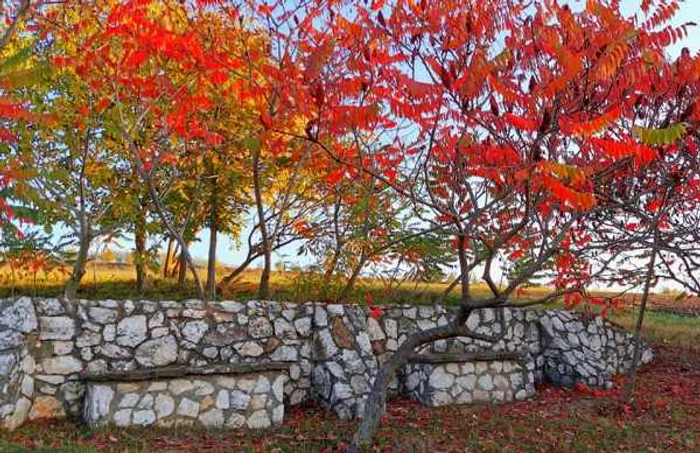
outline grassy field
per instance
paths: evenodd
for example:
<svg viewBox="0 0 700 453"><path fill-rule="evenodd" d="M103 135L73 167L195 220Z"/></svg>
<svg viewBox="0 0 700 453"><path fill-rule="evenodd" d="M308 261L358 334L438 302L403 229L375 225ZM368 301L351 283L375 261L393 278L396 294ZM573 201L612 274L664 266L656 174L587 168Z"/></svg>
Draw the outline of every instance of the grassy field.
<svg viewBox="0 0 700 453"><path fill-rule="evenodd" d="M136 292L135 272L132 266L113 263L99 263L89 265L80 287L79 297L87 299L124 299L181 300L196 297L194 286L190 280L180 286L174 278L165 279L158 275L150 274L146 291L140 293ZM365 293L370 293L376 304L392 303L425 304L440 302L448 305L459 300L459 287L454 288L449 294L443 294L449 284L445 282L426 283L405 282L397 286L376 278L360 278L353 293L346 297L346 301L364 303ZM319 275L309 272L277 271L272 273L271 284L271 299L296 302L313 301L337 301L345 282L340 280L323 283ZM49 272L39 272L35 275L12 273L8 267L0 267L0 297L23 295L42 297L60 297L69 274L69 269L60 269ZM682 297L670 292L652 295L651 310L695 316L700 316L700 298ZM231 285L218 295L220 299L255 299L260 270L251 269L246 271ZM531 287L519 294L519 298L526 299L547 293L548 289L544 287ZM487 297L491 294L485 284L477 282L470 287L475 298ZM632 294L625 298L629 306L638 305L640 295ZM218 274L220 278L231 270L220 266ZM199 274L203 280L205 276L203 269Z"/></svg>
<svg viewBox="0 0 700 453"><path fill-rule="evenodd" d="M604 393L559 389L542 385L532 400L501 406L465 406L437 409L426 408L410 400L391 401L378 438L377 451L402 452L485 451L490 452L647 451L700 452L700 317L681 316L667 312L650 312L645 322L644 336L657 350L656 360L641 370L634 403L621 412L618 400L623 380L617 380L615 389ZM356 422L345 422L317 407L294 407L286 414L284 426L259 433L240 431L202 431L190 429L108 429L93 431L71 420L29 423L13 433L0 432L0 452L25 451L68 452L117 451L142 452L152 451L313 452L341 452L347 447ZM131 269L104 267L87 276L80 295L86 298L114 298L181 299L195 296L190 290L168 280L151 281L147 292L140 296L135 293ZM430 303L444 291L445 284L407 286L390 291L378 281L361 281L354 302L362 302L364 292L371 292L377 302ZM283 300L325 300L317 278L310 275L277 272L273 279L273 298ZM0 297L20 293L41 296L55 296L61 293L61 283L55 275L4 283ZM249 271L225 297L242 299L254 296L257 274ZM634 324L636 313L633 306L611 316L613 320L629 328ZM456 300L458 294L452 293L447 300ZM486 292L485 288L477 286L476 291Z"/></svg>
<svg viewBox="0 0 700 453"><path fill-rule="evenodd" d="M133 267L126 265L100 264L94 266L90 264L79 289L79 297L87 299L124 299L179 300L196 297L194 286L189 279L185 285L179 285L175 279L151 276L146 289L142 294L137 293ZM427 304L440 300L444 303L450 304L459 298L459 287L443 298L443 293L447 287L447 283L420 283L408 282L394 288L378 279L359 279L356 289L346 298L347 302L364 303L366 293L371 293L375 303L394 303ZM277 272L272 273L270 299L296 302L337 300L345 281L333 281L326 286L319 275L307 272ZM0 268L0 297L19 295L29 295L39 297L57 297L61 295L68 275L67 271L55 270L49 273L40 272L36 275L13 276L7 268ZM247 271L218 297L222 299L255 299L260 270L252 269ZM476 297L486 297L488 290L485 284L475 283L472 290ZM533 296L544 289L531 288L528 293ZM222 268L220 274L224 276L228 269ZM202 270L201 277L206 278Z"/></svg>

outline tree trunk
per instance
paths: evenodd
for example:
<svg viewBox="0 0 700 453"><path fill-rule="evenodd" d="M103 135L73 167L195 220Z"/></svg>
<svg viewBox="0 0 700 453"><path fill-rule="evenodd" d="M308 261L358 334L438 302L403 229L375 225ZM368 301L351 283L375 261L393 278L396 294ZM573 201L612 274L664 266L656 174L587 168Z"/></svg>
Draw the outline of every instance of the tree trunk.
<svg viewBox="0 0 700 453"><path fill-rule="evenodd" d="M458 253L460 269L461 300L466 303L470 299L469 277L469 273L465 271L468 269L468 264L466 252L466 237L463 235L458 235Z"/></svg>
<svg viewBox="0 0 700 453"><path fill-rule="evenodd" d="M458 250L462 287L462 299L460 307L453 321L446 325L414 333L408 336L404 342L398 349L379 369L366 403L362 420L355 434L350 448L351 452L361 451L370 447L385 408L387 389L392 378L395 374L406 362L409 356L417 347L437 340L463 336L491 342L498 342L506 333L502 311L497 316L501 325L501 334L492 338L472 331L466 327L466 321L473 310L469 293L468 278L469 270L466 253L466 240L464 236L459 235Z"/></svg>
<svg viewBox="0 0 700 453"><path fill-rule="evenodd" d="M641 331L646 310L648 300L652 285L657 252L655 239L653 250L648 264L640 306L639 314L636 323L634 333L634 348L632 360L632 365L628 373L628 381L623 394L622 399L623 403L628 403L631 401L636 383L636 374L641 356L642 348Z"/></svg>
<svg viewBox="0 0 700 453"><path fill-rule="evenodd" d="M220 291L228 287L238 276L242 274L257 257L253 257L250 253L243 262L227 275L223 278L219 284L219 291Z"/></svg>
<svg viewBox="0 0 700 453"><path fill-rule="evenodd" d="M178 258L179 263L178 264L178 276L177 280L178 284L184 286L186 282L187 266L187 258L186 258L188 250L189 244L185 243L185 245L182 249Z"/></svg>
<svg viewBox="0 0 700 453"><path fill-rule="evenodd" d="M358 278L367 260L367 256L363 253L357 265L354 267L351 275L341 293L341 297L344 301L354 289Z"/></svg>
<svg viewBox="0 0 700 453"><path fill-rule="evenodd" d="M170 237L168 237L168 243L166 252L163 264L163 277L164 279L169 277L169 269L171 258L173 251L173 239Z"/></svg>
<svg viewBox="0 0 700 453"><path fill-rule="evenodd" d="M338 262L339 262L342 251L341 247L336 247L330 262L326 266L324 274L323 281L324 285L328 285L331 281L335 272Z"/></svg>
<svg viewBox="0 0 700 453"><path fill-rule="evenodd" d="M327 286L331 281L342 253L343 245L343 241L341 237L339 222L340 212L342 205L342 197L338 196L334 204L333 221L333 228L335 240L335 246L331 260L326 267L323 282Z"/></svg>
<svg viewBox="0 0 700 453"><path fill-rule="evenodd" d="M256 150L253 154L253 169L254 189L255 201L260 224L260 228L262 245L264 262L259 285L259 292L258 297L263 300L269 298L269 284L272 264L271 261L271 246L270 239L268 234L262 197L262 188L260 170L260 150Z"/></svg>
<svg viewBox="0 0 700 453"><path fill-rule="evenodd" d="M75 299L81 281L86 272L86 267L91 240L89 234L85 233L81 233L78 252L76 258L70 278L66 284L64 291L64 298L67 300L71 300Z"/></svg>
<svg viewBox="0 0 700 453"><path fill-rule="evenodd" d="M211 206L212 212L212 217L210 221L210 237L208 257L207 270L206 295L209 300L216 300L216 268L217 258L216 254L218 230L218 218L216 210L216 206L215 204Z"/></svg>
<svg viewBox="0 0 700 453"><path fill-rule="evenodd" d="M142 294L145 289L147 268L146 263L146 242L147 238L146 225L146 208L139 200L137 208L138 210L135 222L134 237L135 235L135 258L136 282L136 287L138 292Z"/></svg>
<svg viewBox="0 0 700 453"><path fill-rule="evenodd" d="M150 174L144 167L140 153L132 139L124 129L122 133L128 141L131 153L136 162L137 169L141 177L147 184L150 196L153 202L155 210L161 221L171 237L175 239L180 246L181 250L181 256L187 266L190 270L194 281L198 298L204 298L204 289L194 261L189 253L184 237L174 227L166 214L166 209Z"/></svg>
<svg viewBox="0 0 700 453"><path fill-rule="evenodd" d="M392 378L399 369L406 363L409 356L417 347L437 340L460 336L465 336L469 334L467 328L453 321L447 325L417 332L408 336L406 340L398 349L379 369L366 402L363 416L359 426L354 436L349 451L353 452L362 451L370 447L380 421L385 409L387 390Z"/></svg>
<svg viewBox="0 0 700 453"><path fill-rule="evenodd" d="M441 296L443 299L448 297L449 295L456 286L462 281L462 277L461 274L456 278L454 279L442 293Z"/></svg>

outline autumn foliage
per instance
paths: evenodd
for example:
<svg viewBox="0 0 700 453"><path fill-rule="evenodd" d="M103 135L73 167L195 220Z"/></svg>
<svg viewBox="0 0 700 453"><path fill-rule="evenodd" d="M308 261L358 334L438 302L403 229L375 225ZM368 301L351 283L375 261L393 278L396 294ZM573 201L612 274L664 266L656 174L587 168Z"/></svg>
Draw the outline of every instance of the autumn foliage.
<svg viewBox="0 0 700 453"><path fill-rule="evenodd" d="M206 293L188 248L204 227L211 233L206 295L213 298L255 260L263 261L259 297L268 298L273 252L295 245L299 255L312 255L325 286L339 278L345 281L335 299L347 300L360 276L369 269L428 280L451 267L457 269L462 301L455 324L421 333L423 343L462 332L464 321L476 308L530 305L563 298L569 307L587 302L606 313L619 307L619 297L591 297L586 289L595 282L630 289L663 275L699 292L695 247L700 197L698 144L700 57L686 49L671 58L670 47L685 39L691 23L676 25L677 0L644 0L635 15L624 14L617 0L589 0L580 6L557 0L526 2L515 0L412 0L204 1L102 0L43 6L32 13L39 26L13 38L19 43L32 35L38 61L49 62L54 77L42 93L10 86L0 101L0 139L6 142L0 184L20 202L42 208L46 216L72 226L79 251L66 297L75 297L89 250L97 239L127 233L135 235L139 256L146 257L146 235L168 244L164 275L175 260L182 283L188 267L201 297ZM11 180L39 160L32 149L80 164L77 178L63 178L60 192L74 197L45 197L49 176L35 171L24 185ZM217 233L243 238L245 230L248 254L241 266L217 282ZM550 285L552 292L523 304L517 296L535 282ZM473 277L484 282L491 292L485 301L473 297L469 286ZM26 128L38 111L51 120L48 125ZM0 198L0 218L9 221L8 202ZM369 298L365 302L372 316L381 317L381 311ZM638 262L649 262L646 280ZM63 146L54 146L56 130ZM66 169L49 172L57 179Z"/></svg>

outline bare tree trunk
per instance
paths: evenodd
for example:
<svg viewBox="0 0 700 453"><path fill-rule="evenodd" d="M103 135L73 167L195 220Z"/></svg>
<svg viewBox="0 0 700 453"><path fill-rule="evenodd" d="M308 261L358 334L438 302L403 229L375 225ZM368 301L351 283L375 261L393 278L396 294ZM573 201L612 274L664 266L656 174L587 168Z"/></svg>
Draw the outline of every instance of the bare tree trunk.
<svg viewBox="0 0 700 453"><path fill-rule="evenodd" d="M464 302L468 301L470 297L469 292L469 273L464 271L468 268L468 264L466 252L466 237L463 235L458 235L458 254L460 269L461 271L460 276L461 296L461 300Z"/></svg>
<svg viewBox="0 0 700 453"><path fill-rule="evenodd" d="M214 200L211 207L212 211L209 228L210 228L210 238L208 255L207 272L206 295L209 300L215 300L217 295L216 292L216 272L217 256L216 252L217 248L218 224L218 216L216 203Z"/></svg>
<svg viewBox="0 0 700 453"><path fill-rule="evenodd" d="M181 251L178 260L178 276L177 281L179 285L185 285L186 281L187 267L187 257L186 259L189 244L185 243L185 247L181 249Z"/></svg>
<svg viewBox="0 0 700 453"><path fill-rule="evenodd" d="M326 266L324 274L323 281L324 285L328 285L332 279L334 274L341 255L342 251L341 247L336 247L330 262Z"/></svg>
<svg viewBox="0 0 700 453"><path fill-rule="evenodd" d="M177 243L172 255L171 254L171 259L173 264L170 270L169 275L170 278L175 278L179 273L179 269L181 261L179 259L181 247Z"/></svg>
<svg viewBox="0 0 700 453"><path fill-rule="evenodd" d="M253 169L254 189L255 201L260 224L260 228L262 245L264 262L259 285L259 293L258 295L260 299L267 299L269 296L269 283L271 271L271 245L266 223L264 208L262 197L262 188L260 170L260 150L258 149L253 154Z"/></svg>
<svg viewBox="0 0 700 453"><path fill-rule="evenodd" d="M81 281L86 272L86 267L91 240L89 233L81 231L78 251L71 275L70 279L68 280L64 289L64 299L71 300L75 299ZM86 229L90 227L85 224Z"/></svg>
<svg viewBox="0 0 700 453"><path fill-rule="evenodd" d="M461 274L456 278L454 279L442 293L441 296L442 298L446 298L458 284L462 281L462 277Z"/></svg>
<svg viewBox="0 0 700 453"><path fill-rule="evenodd" d="M190 270L194 281L198 298L204 298L204 291L202 283L197 271L195 263L188 251L183 235L176 230L167 216L165 207L150 173L145 168L139 152L136 145L126 131L122 129L122 133L128 141L131 153L134 158L137 169L142 179L146 182L149 193L154 205L155 211L171 237L177 241L181 249L181 256L187 266Z"/></svg>
<svg viewBox="0 0 700 453"><path fill-rule="evenodd" d="M652 254L649 261L645 278L643 292L640 304L640 308L634 331L634 349L631 368L628 373L628 381L622 396L623 403L628 403L631 401L636 383L636 374L641 357L642 349L641 331L646 310L648 300L654 278L654 271L657 253L657 238L655 238Z"/></svg>
<svg viewBox="0 0 700 453"><path fill-rule="evenodd" d="M141 293L145 290L146 282L146 274L147 270L146 261L146 242L147 238L146 225L146 209L144 204L139 200L137 208L138 210L135 222L134 237L135 235L135 258L136 282L137 291Z"/></svg>
<svg viewBox="0 0 700 453"><path fill-rule="evenodd" d="M230 273L224 277L221 281L219 285L219 290L226 288L241 274L247 269L250 264L254 261L255 257L253 257L249 254L247 258L237 267Z"/></svg>
<svg viewBox="0 0 700 453"><path fill-rule="evenodd" d="M342 204L342 197L338 196L334 204L333 223L333 228L335 240L335 246L331 262L327 265L324 276L323 281L325 285L329 284L335 272L336 268L341 256L343 245L343 241L341 237L339 221L340 215L340 211Z"/></svg>
<svg viewBox="0 0 700 453"><path fill-rule="evenodd" d="M387 390L393 376L406 363L409 356L417 347L437 340L459 336L469 335L468 329L454 321L446 325L417 332L409 336L406 340L398 349L379 369L366 402L363 416L359 426L354 436L349 450L353 452L362 451L370 447L380 421L385 409Z"/></svg>
<svg viewBox="0 0 700 453"><path fill-rule="evenodd" d="M367 256L363 253L357 265L354 267L351 275L341 293L341 297L344 299L354 290L357 280L367 260Z"/></svg>
<svg viewBox="0 0 700 453"><path fill-rule="evenodd" d="M172 257L173 249L173 239L170 237L168 237L168 243L166 252L163 264L163 277L164 279L169 277L169 268Z"/></svg>
<svg viewBox="0 0 700 453"><path fill-rule="evenodd" d="M370 447L385 408L387 389L392 378L395 374L406 362L409 356L417 347L437 340L461 336L465 336L482 340L496 342L504 335L506 330L504 325L502 313L498 317L501 323L501 332L500 336L492 338L470 331L466 326L466 321L473 309L469 292L469 283L468 279L469 269L466 252L466 238L463 234L458 239L458 251L462 286L462 299L460 307L453 321L444 326L429 329L409 335L404 342L398 349L379 369L366 403L362 420L355 434L350 448L351 452L361 451Z"/></svg>

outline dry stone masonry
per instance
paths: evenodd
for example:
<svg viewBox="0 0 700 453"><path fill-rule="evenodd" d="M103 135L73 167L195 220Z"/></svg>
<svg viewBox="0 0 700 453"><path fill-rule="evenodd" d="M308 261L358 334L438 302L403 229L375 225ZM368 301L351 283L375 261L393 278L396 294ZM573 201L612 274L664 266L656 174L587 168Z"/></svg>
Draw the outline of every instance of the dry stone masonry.
<svg viewBox="0 0 700 453"><path fill-rule="evenodd" d="M490 353L484 354L458 353L441 355L425 354L417 355L411 358L406 368L405 379L405 388L416 399L426 405L435 407L456 404L485 403L499 403L528 398L535 393L534 373L527 356L521 357L517 354Z"/></svg>
<svg viewBox="0 0 700 453"><path fill-rule="evenodd" d="M238 428L261 429L282 423L284 414L283 389L285 377L279 364L269 369L262 367L258 370L215 367L205 367L197 369L182 369L180 373L172 373L170 378L163 377L162 372L130 376L130 372L119 375L101 374L86 377L86 394L84 406L84 420L91 426L110 425L121 426L200 426L208 428Z"/></svg>
<svg viewBox="0 0 700 453"><path fill-rule="evenodd" d="M262 301L237 302L167 301L69 301L25 298L0 300L0 425L11 430L29 419L87 415L94 404L95 387L114 390L107 415L86 418L101 424L104 416L117 425L116 412L124 394L135 393L141 396L129 415L130 424L145 424L151 417L149 411L156 413L155 399L165 391L148 390L142 382L134 392L120 392L128 382L90 383L85 376L104 374L135 376L143 371L179 367L195 370L224 364L243 365L286 364L281 378L283 403L292 406L312 399L345 419L359 416L379 365L413 332L448 323L454 312L440 306L388 306L379 319L370 318L368 308L355 305L297 304ZM517 362L475 361L432 363L412 361L391 384L392 394L410 394L427 404L506 400L532 394L532 381L547 381L566 386L579 382L602 387L609 385L611 376L628 370L633 347L631 335L604 318L584 319L580 314L553 310L482 310L475 311L466 322L471 331L498 339L494 342L462 338L437 341L415 352L425 354L463 354L485 352L523 355ZM187 400L200 403L196 422L215 426L219 420L217 411L203 421L202 401L195 401L192 394ZM275 424L281 410L265 406L270 422ZM214 377L191 376L182 379L208 381ZM652 352L646 349L642 361L651 361ZM119 423L126 423L126 411L120 413ZM245 413L245 427L254 413ZM233 414L223 413L226 425ZM221 390L215 381L211 385Z"/></svg>

